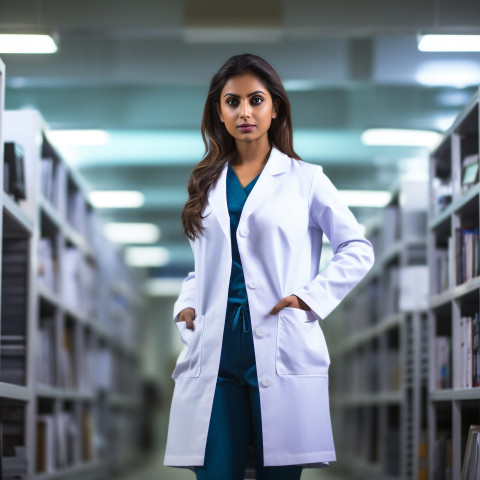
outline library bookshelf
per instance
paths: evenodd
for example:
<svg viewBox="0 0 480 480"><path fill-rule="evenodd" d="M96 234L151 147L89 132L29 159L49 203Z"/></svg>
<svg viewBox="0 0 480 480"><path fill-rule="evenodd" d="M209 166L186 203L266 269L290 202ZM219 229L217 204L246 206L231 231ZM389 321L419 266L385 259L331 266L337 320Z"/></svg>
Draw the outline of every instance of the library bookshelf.
<svg viewBox="0 0 480 480"><path fill-rule="evenodd" d="M454 122L430 156L430 199L428 229L428 260L430 274L429 353L428 439L429 479L444 478L460 478L470 425L480 425L480 390L479 386L480 362L478 314L480 302L480 276L478 246L480 187L478 179L479 153L479 90L459 114Z"/></svg>
<svg viewBox="0 0 480 480"><path fill-rule="evenodd" d="M24 188L19 190L11 180L18 173L5 154L2 205L0 376L0 407L3 479L23 478L28 480L73 479L102 479L122 470L139 458L139 433L141 414L141 353L139 349L141 323L145 301L139 288L143 279L123 262L120 251L102 236L96 213L89 203L80 179L68 166L49 140L49 129L39 113L32 110L3 112L0 125L3 139L24 161Z"/></svg>
<svg viewBox="0 0 480 480"><path fill-rule="evenodd" d="M330 381L332 422L335 435L338 468L347 473L349 478L362 479L390 479L413 480L422 479L426 455L417 453L425 449L426 423L426 397L428 372L427 337L428 278L426 244L428 197L428 180L401 179L392 190L390 202L367 228L366 235L374 247L375 257L374 267L322 324L331 352L331 370Z"/></svg>

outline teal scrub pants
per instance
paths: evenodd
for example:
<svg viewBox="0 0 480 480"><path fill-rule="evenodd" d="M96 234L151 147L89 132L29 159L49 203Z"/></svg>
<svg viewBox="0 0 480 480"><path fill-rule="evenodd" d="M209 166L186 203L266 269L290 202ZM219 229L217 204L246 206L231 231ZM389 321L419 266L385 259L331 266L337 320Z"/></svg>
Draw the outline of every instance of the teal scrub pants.
<svg viewBox="0 0 480 480"><path fill-rule="evenodd" d="M256 480L300 480L302 470L302 466L274 466L264 467L263 462L263 449L260 402L254 350L248 307L229 304L227 310L220 363L206 446L204 466L195 468L197 480L244 480L247 450L249 442L254 441Z"/></svg>

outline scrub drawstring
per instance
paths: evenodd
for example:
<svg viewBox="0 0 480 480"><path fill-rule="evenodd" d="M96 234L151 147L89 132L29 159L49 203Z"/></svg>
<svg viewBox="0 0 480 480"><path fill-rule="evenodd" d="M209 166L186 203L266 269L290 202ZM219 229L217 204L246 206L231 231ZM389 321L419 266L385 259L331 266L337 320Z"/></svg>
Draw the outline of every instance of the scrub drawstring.
<svg viewBox="0 0 480 480"><path fill-rule="evenodd" d="M240 315L242 316L243 326L243 330L246 334L250 329L249 316L249 312L247 306L242 304L237 308L236 309L233 321L232 330L235 330L239 319Z"/></svg>

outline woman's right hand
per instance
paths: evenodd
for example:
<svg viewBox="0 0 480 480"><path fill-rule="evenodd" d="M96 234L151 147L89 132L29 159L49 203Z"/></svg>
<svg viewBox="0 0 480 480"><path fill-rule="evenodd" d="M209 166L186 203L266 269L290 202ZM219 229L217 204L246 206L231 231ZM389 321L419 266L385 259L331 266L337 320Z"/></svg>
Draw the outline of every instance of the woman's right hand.
<svg viewBox="0 0 480 480"><path fill-rule="evenodd" d="M179 322L184 321L186 322L186 328L189 329L194 330L194 325L195 311L193 308L187 307L180 312L178 320Z"/></svg>

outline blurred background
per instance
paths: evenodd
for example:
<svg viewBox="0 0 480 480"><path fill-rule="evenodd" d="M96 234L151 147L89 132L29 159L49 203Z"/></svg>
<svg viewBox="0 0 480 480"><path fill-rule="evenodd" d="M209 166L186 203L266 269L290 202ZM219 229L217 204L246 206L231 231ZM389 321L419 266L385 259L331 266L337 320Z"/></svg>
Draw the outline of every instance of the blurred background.
<svg viewBox="0 0 480 480"><path fill-rule="evenodd" d="M111 0L72 2L57 0L1 0L0 34L48 34L55 43L50 54L19 53L0 41L4 88L2 127L6 158L24 159L24 196L11 186L17 169L4 170L2 286L2 367L23 372L18 376L0 378L0 419L3 423L5 468L26 476L5 478L163 478L194 478L189 471L161 468L173 382L170 376L182 346L171 315L184 276L193 268L193 258L180 221L189 174L204 152L199 126L210 78L230 55L249 52L265 57L279 73L292 103L295 151L306 161L322 165L377 248L378 268L323 325L332 359L331 399L338 461L327 469L306 471L302 478L459 478L470 424L479 420L475 393L464 394L467 404L452 395L428 396L436 384L434 336L456 337L451 307L460 307L458 318L478 313L478 286L468 287L468 302L447 298L432 311L427 297L429 279L444 275L436 259L427 262L428 252L448 251L447 239L459 226L477 228L472 248L478 250L478 180L463 183L465 157L478 166L478 113L480 5L469 0L387 1L246 0L241 3L217 0ZM19 248L24 256L23 309L10 318L8 307L18 269L10 262ZM451 37L440 47L419 46L424 35L461 35L468 43L455 47ZM459 219L448 207L472 182L470 197ZM442 219L427 232L429 204L431 219L441 211L446 206ZM451 154L457 141L466 146L458 157ZM320 270L332 257L327 244ZM380 373L378 365L387 362L391 370ZM429 318L439 328L428 333ZM9 328L21 318L22 329ZM369 388L349 388L357 381ZM394 372L397 383L386 387ZM359 365L352 380L352 364ZM384 319L391 327L379 327Z"/></svg>

